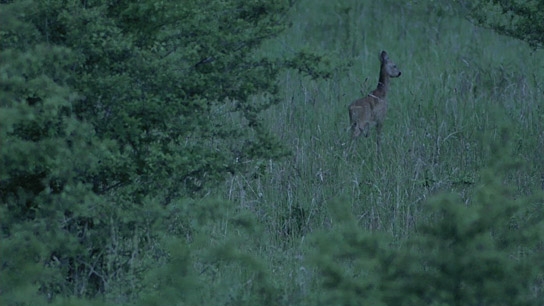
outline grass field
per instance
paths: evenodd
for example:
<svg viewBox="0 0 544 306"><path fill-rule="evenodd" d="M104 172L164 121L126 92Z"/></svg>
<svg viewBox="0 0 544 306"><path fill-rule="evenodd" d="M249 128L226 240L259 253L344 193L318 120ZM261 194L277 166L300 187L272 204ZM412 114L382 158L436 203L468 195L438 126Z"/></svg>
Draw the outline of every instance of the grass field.
<svg viewBox="0 0 544 306"><path fill-rule="evenodd" d="M0 84L0 234L0 305L258 305L309 306L320 305L543 306L544 296L544 50L532 50L526 43L477 26L467 20L466 0L399 0L73 1L2 1L1 43ZM403 73L389 81L388 106L379 151L374 128L367 138L351 139L348 105L376 88L382 49ZM528 3L530 15L538 23L544 0L500 2Z"/></svg>
<svg viewBox="0 0 544 306"><path fill-rule="evenodd" d="M324 1L305 0L298 4L292 14L293 25L285 34L264 46L263 53L278 57L291 55L298 49L309 49L326 55L335 67L333 76L326 80L313 80L288 71L279 79L283 101L266 112L263 119L291 152L287 158L264 165L262 174L255 177L232 177L220 193L236 203L240 210L253 212L265 231L257 252L286 292L288 304L313 304L306 295L314 289L315 275L306 260L307 253L312 247L309 237L312 233L335 228L334 210L339 207L355 218L360 228L368 232L391 234L399 241L410 236L427 215L424 211L429 198L445 192L456 194L469 207L484 170L491 169L500 151L519 164L504 174L503 183L511 187L518 196L533 194L544 189L544 86L544 52L532 50L524 43L475 26L463 17L463 12L448 1L364 1L358 0ZM402 77L392 80L388 96L389 108L383 131L381 156L377 156L374 129L369 138L358 138L351 152L347 105L377 86L379 66L378 53L385 49L402 72Z"/></svg>
<svg viewBox="0 0 544 306"><path fill-rule="evenodd" d="M291 156L285 160L268 164L266 174L255 180L234 177L227 185L229 197L260 215L273 232L280 235L294 232L292 226L304 229L302 233L328 225L326 203L338 198L349 201L362 226L371 230L383 230L398 235L408 234L417 221L422 201L441 190L457 192L470 203L470 192L478 181L480 171L490 165L491 144L496 142L514 146L513 154L524 163L509 183L515 184L521 194L541 188L544 171L544 112L542 101L544 88L539 83L544 73L544 54L540 51L534 52L523 43L474 26L453 10L439 11L442 4L413 6L390 1L379 4L372 2L344 0L337 3L303 1L294 12L292 28L282 37L265 48L267 53L289 54L298 48L308 48L326 54L339 68L331 79L315 81L287 71L280 80L284 101L268 111L264 117L270 128L291 150ZM392 80L388 97L389 109L384 128L382 156L377 156L374 129L368 138L360 137L354 144L354 150L350 151L350 137L347 107L351 102L374 89L377 83L379 69L378 52L383 49L388 51L391 59L402 69L402 77ZM509 131L509 144L499 138L502 127ZM291 216L277 216L287 213Z"/></svg>

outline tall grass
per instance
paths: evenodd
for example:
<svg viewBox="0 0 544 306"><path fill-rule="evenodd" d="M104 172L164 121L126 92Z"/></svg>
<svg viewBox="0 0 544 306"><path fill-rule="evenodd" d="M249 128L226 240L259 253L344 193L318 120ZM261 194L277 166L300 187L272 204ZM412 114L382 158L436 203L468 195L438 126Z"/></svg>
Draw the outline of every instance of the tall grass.
<svg viewBox="0 0 544 306"><path fill-rule="evenodd" d="M518 184L521 193L539 187L544 169L544 148L542 96L544 88L538 82L544 76L544 53L531 51L523 42L500 36L471 24L453 7L434 2L427 5L406 3L345 0L341 1L302 1L295 11L293 27L283 36L266 46L264 52L277 56L290 53L300 48L309 48L327 55L338 65L337 73L329 80L311 80L287 71L280 80L284 102L266 112L265 118L270 128L292 151L291 158L268 164L266 174L254 180L235 178L230 182L232 198L244 206L251 206L276 234L304 233L327 225L329 221L324 203L341 196L350 202L363 227L374 230L385 230L397 235L407 235L417 221L421 203L432 194L441 191L457 191L469 202L471 187L477 182L480 170L489 164L489 143L497 140L499 127L508 126L517 146L516 155L527 163L512 183ZM349 151L347 104L376 87L379 69L378 52L383 49L388 51L403 73L399 79L393 79L388 97L389 109L384 128L384 149L380 157L376 156L374 132L368 139L357 139L354 152ZM237 185L237 192L233 192L232 185Z"/></svg>
<svg viewBox="0 0 544 306"><path fill-rule="evenodd" d="M500 36L489 30L478 28L463 17L462 9L451 5L449 1L366 1L356 0L326 1L304 0L293 11L293 25L287 33L266 45L262 51L268 55L280 57L304 48L315 50L328 56L337 67L335 74L328 80L313 80L288 71L280 79L283 102L268 110L264 117L270 129L293 153L285 160L268 162L262 175L254 177L233 177L227 184L225 194L243 210L251 211L264 227L266 240L262 241L261 255L278 275L293 282L289 292L304 293L312 283L312 273L303 261L309 246L305 238L312 231L332 229L335 221L331 216L331 206L339 200L345 203L361 228L373 232L386 232L399 239L409 236L425 218L423 202L439 192L454 192L469 206L482 171L493 163L492 152L502 148L491 145L495 142L513 146L511 158L522 162L504 181L522 196L544 188L544 85L544 53L532 50L523 42ZM387 49L391 59L401 68L402 77L392 80L388 96L389 111L384 124L381 156L376 155L375 132L368 138L359 138L351 151L347 105L377 85L379 66L378 53ZM500 130L509 129L510 139L502 139Z"/></svg>

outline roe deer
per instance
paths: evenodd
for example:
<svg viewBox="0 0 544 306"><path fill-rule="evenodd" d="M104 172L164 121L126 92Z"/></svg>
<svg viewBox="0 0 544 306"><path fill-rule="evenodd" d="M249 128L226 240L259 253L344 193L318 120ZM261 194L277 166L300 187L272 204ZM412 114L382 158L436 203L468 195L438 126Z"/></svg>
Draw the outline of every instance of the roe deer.
<svg viewBox="0 0 544 306"><path fill-rule="evenodd" d="M377 88L365 97L355 101L349 105L349 113L353 139L357 138L362 132L366 138L368 137L370 128L376 125L377 139L377 151L380 152L380 146L381 130L387 110L387 104L386 95L389 85L389 81L390 77L399 77L401 72L394 63L390 60L386 51L381 51L379 59L380 57L381 66Z"/></svg>

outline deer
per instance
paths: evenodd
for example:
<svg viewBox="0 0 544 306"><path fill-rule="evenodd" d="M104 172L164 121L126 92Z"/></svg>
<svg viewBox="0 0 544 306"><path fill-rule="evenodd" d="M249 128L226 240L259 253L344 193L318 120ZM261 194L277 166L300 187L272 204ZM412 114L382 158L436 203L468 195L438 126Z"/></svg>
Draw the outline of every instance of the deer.
<svg viewBox="0 0 544 306"><path fill-rule="evenodd" d="M352 102L349 106L349 112L352 134L352 140L354 140L362 134L368 138L370 129L375 126L376 128L376 136L377 152L380 153L380 147L381 131L387 111L388 105L386 98L387 90L388 92L390 78L395 78L400 77L401 72L397 67L395 63L390 60L386 51L381 51L379 57L381 64L379 78L377 88L365 97Z"/></svg>

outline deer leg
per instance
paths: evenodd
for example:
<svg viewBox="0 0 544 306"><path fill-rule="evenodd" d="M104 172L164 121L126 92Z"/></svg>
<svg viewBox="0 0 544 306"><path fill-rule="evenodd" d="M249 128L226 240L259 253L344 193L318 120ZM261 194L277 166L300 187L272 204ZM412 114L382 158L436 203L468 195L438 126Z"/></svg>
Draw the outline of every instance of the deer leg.
<svg viewBox="0 0 544 306"><path fill-rule="evenodd" d="M368 137L369 135L370 127L370 123L368 122L366 122L363 127L363 131L364 137Z"/></svg>
<svg viewBox="0 0 544 306"><path fill-rule="evenodd" d="M356 138L360 135L361 131L359 127L358 123L353 123L352 128L352 137L353 139Z"/></svg>

